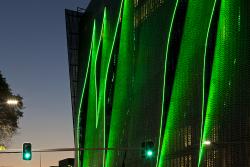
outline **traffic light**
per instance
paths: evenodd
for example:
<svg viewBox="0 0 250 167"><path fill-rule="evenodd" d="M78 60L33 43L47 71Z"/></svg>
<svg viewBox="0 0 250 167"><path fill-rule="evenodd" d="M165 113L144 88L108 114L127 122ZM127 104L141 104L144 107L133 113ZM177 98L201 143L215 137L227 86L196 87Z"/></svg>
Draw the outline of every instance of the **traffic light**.
<svg viewBox="0 0 250 167"><path fill-rule="evenodd" d="M142 149L141 150L141 154L142 158L149 159L153 157L154 155L154 143L151 141L146 141L141 144Z"/></svg>
<svg viewBox="0 0 250 167"><path fill-rule="evenodd" d="M31 143L24 143L23 146L23 150L22 154L23 160L31 160L32 158L32 147Z"/></svg>

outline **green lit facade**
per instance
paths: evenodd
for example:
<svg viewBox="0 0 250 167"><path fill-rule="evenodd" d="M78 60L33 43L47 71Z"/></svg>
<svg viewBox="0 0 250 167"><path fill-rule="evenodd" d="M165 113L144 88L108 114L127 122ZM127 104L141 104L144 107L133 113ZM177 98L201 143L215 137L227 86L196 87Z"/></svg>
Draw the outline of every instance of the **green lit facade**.
<svg viewBox="0 0 250 167"><path fill-rule="evenodd" d="M72 104L74 127L75 147L80 148L97 149L95 150L76 151L76 167L246 167L250 166L250 21L250 2L246 0L107 0L92 0L86 10L80 9L74 11L66 10L66 19ZM152 158L142 157L142 145L148 142L153 143L153 152L148 152Z"/></svg>

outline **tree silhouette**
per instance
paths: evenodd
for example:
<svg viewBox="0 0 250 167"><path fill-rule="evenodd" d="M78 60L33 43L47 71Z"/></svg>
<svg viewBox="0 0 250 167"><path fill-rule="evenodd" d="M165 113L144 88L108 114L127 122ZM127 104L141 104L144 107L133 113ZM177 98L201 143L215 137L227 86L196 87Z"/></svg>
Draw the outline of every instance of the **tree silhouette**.
<svg viewBox="0 0 250 167"><path fill-rule="evenodd" d="M19 95L14 95L11 90L8 83L7 83L5 78L2 75L0 70L0 145L6 146L9 142L15 133L16 135L17 130L19 127L19 119L23 116L23 112L21 111L23 108L23 101L22 103L23 98ZM9 105L6 103L8 99L18 100L18 104L13 106Z"/></svg>

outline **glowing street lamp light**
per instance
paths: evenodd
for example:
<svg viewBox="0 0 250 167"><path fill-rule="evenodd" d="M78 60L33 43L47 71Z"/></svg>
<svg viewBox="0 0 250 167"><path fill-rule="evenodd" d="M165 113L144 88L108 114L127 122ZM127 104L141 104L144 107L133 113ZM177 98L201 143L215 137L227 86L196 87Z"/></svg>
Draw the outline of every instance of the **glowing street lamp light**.
<svg viewBox="0 0 250 167"><path fill-rule="evenodd" d="M18 100L12 99L10 99L5 102L9 105L17 105L18 104Z"/></svg>
<svg viewBox="0 0 250 167"><path fill-rule="evenodd" d="M2 151L6 150L6 147L2 145L0 145L0 151Z"/></svg>
<svg viewBox="0 0 250 167"><path fill-rule="evenodd" d="M212 144L211 141L207 140L203 142L204 145L209 146Z"/></svg>

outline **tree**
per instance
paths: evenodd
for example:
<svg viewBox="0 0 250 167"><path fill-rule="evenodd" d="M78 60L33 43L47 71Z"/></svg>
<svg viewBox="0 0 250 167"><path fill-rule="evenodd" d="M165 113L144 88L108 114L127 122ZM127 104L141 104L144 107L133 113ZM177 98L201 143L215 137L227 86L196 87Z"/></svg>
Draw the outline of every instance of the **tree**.
<svg viewBox="0 0 250 167"><path fill-rule="evenodd" d="M21 111L23 108L23 101L22 103L23 98L19 95L14 95L11 90L8 83L7 83L5 78L2 75L0 70L0 147L1 145L5 146L9 143L10 139L15 135L19 127L19 119L23 116L23 112ZM6 103L8 99L14 99L18 101L18 104L13 106L11 106Z"/></svg>

